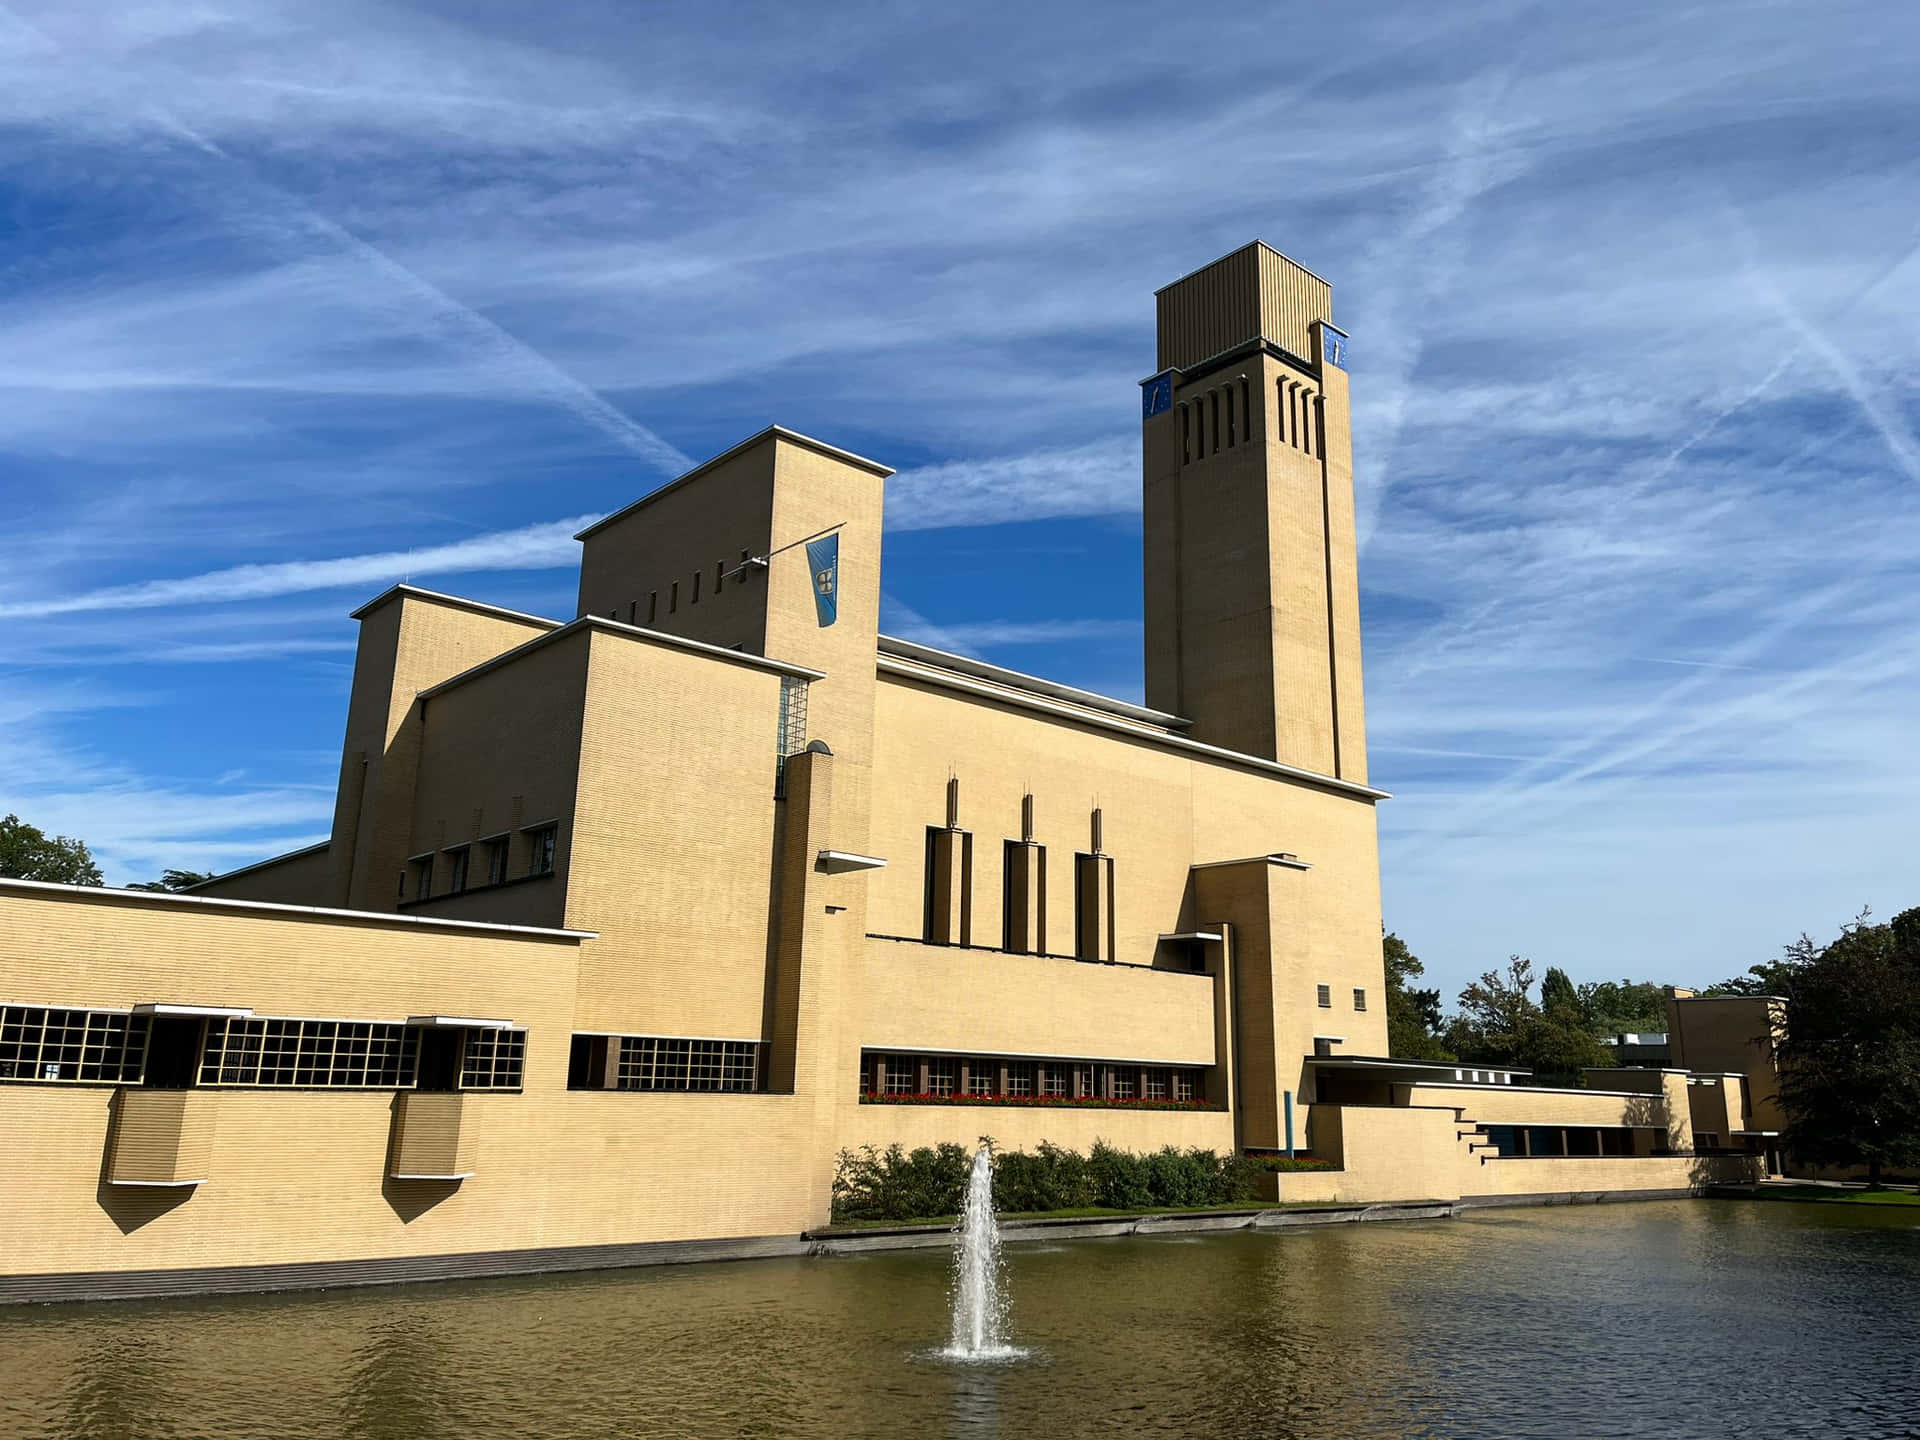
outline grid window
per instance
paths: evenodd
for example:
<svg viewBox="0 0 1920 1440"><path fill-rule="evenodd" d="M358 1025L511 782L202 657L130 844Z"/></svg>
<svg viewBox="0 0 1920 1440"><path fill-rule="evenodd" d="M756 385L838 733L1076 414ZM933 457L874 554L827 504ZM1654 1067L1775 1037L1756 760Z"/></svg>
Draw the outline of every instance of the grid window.
<svg viewBox="0 0 1920 1440"><path fill-rule="evenodd" d="M462 1090L517 1090L522 1088L526 1037L526 1031L517 1029L486 1029L468 1028L466 1035L460 1081Z"/></svg>
<svg viewBox="0 0 1920 1440"><path fill-rule="evenodd" d="M1318 1008L1331 1008L1331 985L1321 984L1316 987L1317 1002Z"/></svg>
<svg viewBox="0 0 1920 1440"><path fill-rule="evenodd" d="M1010 1061L1007 1066L1007 1094L1011 1096L1030 1096L1034 1094L1034 1066L1032 1062L1020 1061Z"/></svg>
<svg viewBox="0 0 1920 1440"><path fill-rule="evenodd" d="M1357 1012L1365 1012L1367 1008L1366 992L1364 988L1354 988L1353 993L1353 1009Z"/></svg>
<svg viewBox="0 0 1920 1440"><path fill-rule="evenodd" d="M555 866L556 826L547 826L528 832L530 850L529 857L529 874L537 876L553 874Z"/></svg>
<svg viewBox="0 0 1920 1440"><path fill-rule="evenodd" d="M996 1093L998 1065L991 1061L975 1060L970 1062L967 1077L966 1094L977 1097L991 1097Z"/></svg>
<svg viewBox="0 0 1920 1440"><path fill-rule="evenodd" d="M1068 1072L1066 1066L1050 1065L1043 1068L1040 1084L1040 1093L1045 1096L1064 1098L1068 1092Z"/></svg>
<svg viewBox="0 0 1920 1440"><path fill-rule="evenodd" d="M199 1080L200 1085L271 1086L382 1089L410 1087L415 1081L417 1034L407 1026L390 1023L248 1017L211 1019L208 1023Z"/></svg>
<svg viewBox="0 0 1920 1440"><path fill-rule="evenodd" d="M1129 1100L1137 1097L1138 1082L1138 1072L1126 1067L1114 1066L1109 1068L1110 1098L1118 1100Z"/></svg>
<svg viewBox="0 0 1920 1440"><path fill-rule="evenodd" d="M703 1040L668 1037L621 1036L617 1084L621 1090L695 1092L752 1092L757 1088L759 1043L750 1041Z"/></svg>
<svg viewBox="0 0 1920 1440"><path fill-rule="evenodd" d="M916 1090L918 1074L918 1064L912 1057L891 1055L886 1058L885 1067L884 1093L895 1095L913 1094Z"/></svg>
<svg viewBox="0 0 1920 1440"><path fill-rule="evenodd" d="M149 1020L122 1012L61 1009L10 1005L0 1008L0 1081L28 1081L105 1084L138 1083L142 1076Z"/></svg>
<svg viewBox="0 0 1920 1440"><path fill-rule="evenodd" d="M504 883L508 876L510 837L502 836L484 842L488 884L495 885Z"/></svg>
<svg viewBox="0 0 1920 1440"><path fill-rule="evenodd" d="M1152 1068L1145 1072L1144 1081L1143 1098L1150 1100L1164 1100L1169 1098L1169 1073L1166 1069Z"/></svg>
<svg viewBox="0 0 1920 1440"><path fill-rule="evenodd" d="M1101 1093L1098 1088L1099 1068L1091 1064L1076 1064L1073 1068L1074 1078L1073 1094L1076 1098L1097 1096Z"/></svg>
<svg viewBox="0 0 1920 1440"><path fill-rule="evenodd" d="M949 1058L936 1058L928 1062L928 1074L927 1093L942 1096L951 1096L954 1092L957 1074L957 1063Z"/></svg>
<svg viewBox="0 0 1920 1440"><path fill-rule="evenodd" d="M1171 1085L1170 1098L1177 1101L1192 1101L1196 1098L1197 1090L1194 1071L1179 1069L1171 1072Z"/></svg>

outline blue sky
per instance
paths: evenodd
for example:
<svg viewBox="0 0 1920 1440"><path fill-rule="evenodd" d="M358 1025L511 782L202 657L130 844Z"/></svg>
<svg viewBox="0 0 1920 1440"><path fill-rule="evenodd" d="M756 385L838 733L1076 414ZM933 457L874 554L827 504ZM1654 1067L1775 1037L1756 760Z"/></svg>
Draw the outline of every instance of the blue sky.
<svg viewBox="0 0 1920 1440"><path fill-rule="evenodd" d="M176 867L227 868L325 835L359 602L400 577L559 617L574 612L573 529L773 420L890 462L887 628L1124 697L1141 693L1136 379L1152 368L1152 289L1257 235L1330 278L1353 348L1371 750L1381 809L1386 914L1448 993L1515 950L1586 977L1712 981L1855 913L1918 904L1920 652L1920 332L1920 14L1898 4L1363 5L1244 9L546 4L5 3L0 9L0 808L90 841L114 883Z"/></svg>

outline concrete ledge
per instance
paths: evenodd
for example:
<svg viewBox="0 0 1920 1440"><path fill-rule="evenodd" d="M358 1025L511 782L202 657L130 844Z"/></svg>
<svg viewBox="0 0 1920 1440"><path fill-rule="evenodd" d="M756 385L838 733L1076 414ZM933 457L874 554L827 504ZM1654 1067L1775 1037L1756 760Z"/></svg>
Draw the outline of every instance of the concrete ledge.
<svg viewBox="0 0 1920 1440"><path fill-rule="evenodd" d="M586 1246L271 1265L13 1275L0 1275L0 1305L177 1297L353 1287L401 1283L805 1255L810 1247L794 1236L764 1236L706 1240Z"/></svg>
<svg viewBox="0 0 1920 1440"><path fill-rule="evenodd" d="M1659 1189L1558 1192L1534 1192L1521 1194L1464 1196L1457 1202L1459 1209L1606 1203L1697 1198L1701 1192L1689 1187Z"/></svg>
<svg viewBox="0 0 1920 1440"><path fill-rule="evenodd" d="M1185 1214L1172 1213L1007 1222L1002 1228L1002 1243L1258 1229L1263 1230L1366 1221L1451 1218L1456 1208L1446 1201L1411 1201L1380 1204L1333 1205L1286 1209L1271 1208ZM919 1226L871 1231L829 1229L807 1233L811 1253L826 1256L899 1249L946 1247L952 1243L952 1230L946 1226Z"/></svg>

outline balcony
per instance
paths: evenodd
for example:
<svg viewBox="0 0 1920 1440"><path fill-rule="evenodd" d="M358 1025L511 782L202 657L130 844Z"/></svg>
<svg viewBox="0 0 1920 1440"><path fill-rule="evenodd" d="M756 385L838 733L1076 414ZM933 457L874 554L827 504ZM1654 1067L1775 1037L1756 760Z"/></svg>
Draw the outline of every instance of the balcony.
<svg viewBox="0 0 1920 1440"><path fill-rule="evenodd" d="M116 1186L187 1188L206 1182L210 1172L218 1096L189 1089L122 1088L116 1092L107 1166L107 1182Z"/></svg>
<svg viewBox="0 0 1920 1440"><path fill-rule="evenodd" d="M463 1096L460 1092L403 1091L395 1097L387 1174L391 1180L456 1182L469 1178L475 1173L473 1126L464 1119Z"/></svg>

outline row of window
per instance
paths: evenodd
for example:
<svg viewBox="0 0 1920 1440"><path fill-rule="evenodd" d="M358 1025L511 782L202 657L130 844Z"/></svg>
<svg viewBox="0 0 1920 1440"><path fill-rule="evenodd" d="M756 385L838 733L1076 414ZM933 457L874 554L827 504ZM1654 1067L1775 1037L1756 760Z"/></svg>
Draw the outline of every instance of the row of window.
<svg viewBox="0 0 1920 1440"><path fill-rule="evenodd" d="M125 1085L470 1090L519 1090L523 1085L526 1031L486 1027L417 1027L398 1023L256 1017L172 1017L158 1021L124 1012L7 1005L0 1008L0 1081Z"/></svg>
<svg viewBox="0 0 1920 1440"><path fill-rule="evenodd" d="M463 893L470 889L503 884L513 876L514 834L510 831L412 857L400 878L401 899L425 900L433 896ZM520 874L531 877L554 873L558 822L547 822L522 829ZM479 866L476 880L475 859Z"/></svg>
<svg viewBox="0 0 1920 1440"><path fill-rule="evenodd" d="M105 1084L137 1083L143 1070L149 1026L146 1017L126 1013L11 1005L0 1006L0 1080Z"/></svg>
<svg viewBox="0 0 1920 1440"><path fill-rule="evenodd" d="M1250 382L1246 376L1241 376L1177 406L1181 426L1184 463L1191 463L1251 441L1253 434ZM1324 455L1324 412L1320 396L1302 383L1282 378L1277 381L1279 437L1285 443L1316 457Z"/></svg>
<svg viewBox="0 0 1920 1440"><path fill-rule="evenodd" d="M568 1077L569 1089L644 1091L749 1093L761 1089L759 1041L580 1034L573 1036Z"/></svg>
<svg viewBox="0 0 1920 1440"><path fill-rule="evenodd" d="M1321 1009L1332 1009L1332 987L1327 984L1316 985L1316 1006ZM1364 1012L1368 1010L1366 990L1360 986L1352 989L1352 1003L1354 1012Z"/></svg>
<svg viewBox="0 0 1920 1440"><path fill-rule="evenodd" d="M929 825L926 831L922 939L927 944L972 946L972 880L974 851L971 832ZM1048 848L1033 841L1003 841L1001 927L998 948L1016 954L1048 954ZM1115 959L1115 858L1096 852L1075 852L1073 859L1072 957L1109 963Z"/></svg>
<svg viewBox="0 0 1920 1440"><path fill-rule="evenodd" d="M662 614L662 591L652 589L644 603L636 600L629 603L626 619L629 624L655 625ZM746 568L752 558L750 550L741 550L738 564L730 568L725 560L716 561L713 567L710 593L716 597L722 592L728 575L733 575L737 581L751 572ZM678 580L669 583L665 595L665 614L676 614L681 601L682 587ZM688 593L688 604L697 605L702 597L703 570L692 573ZM620 617L617 608L608 612L608 618L618 620Z"/></svg>
<svg viewBox="0 0 1920 1440"><path fill-rule="evenodd" d="M1204 1076L1201 1069L1078 1060L1037 1060L1013 1057L924 1055L863 1052L859 1091L863 1097L913 1096L1106 1101L1204 1102Z"/></svg>

